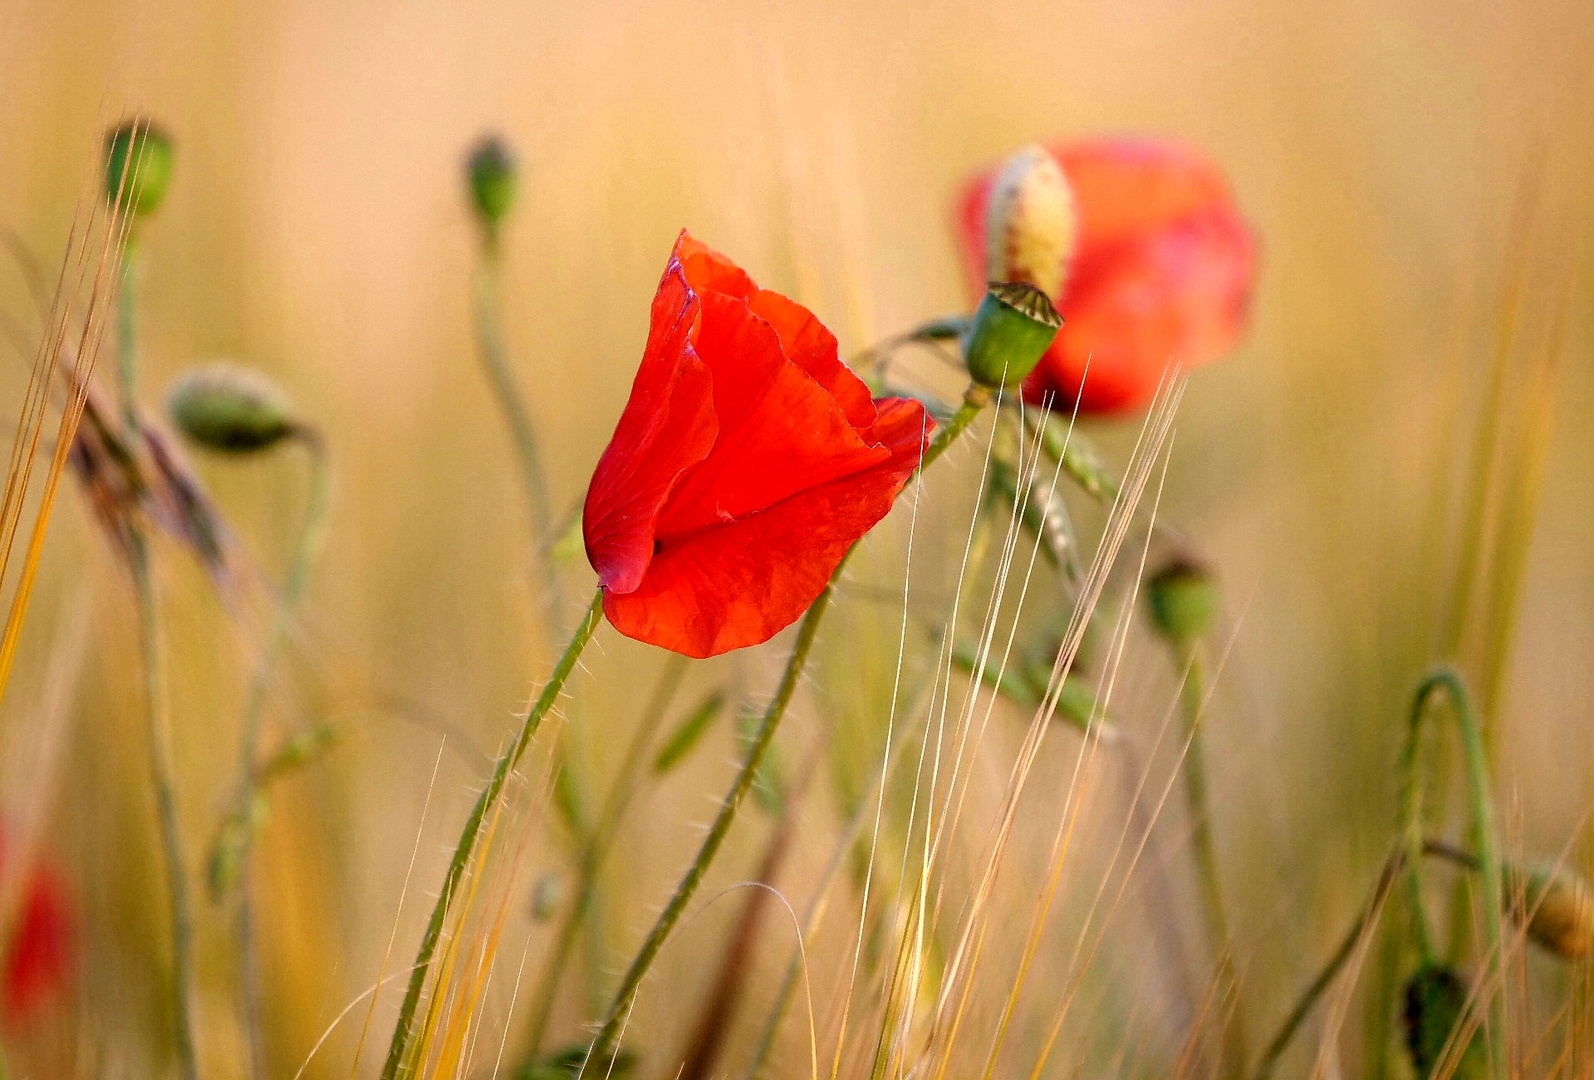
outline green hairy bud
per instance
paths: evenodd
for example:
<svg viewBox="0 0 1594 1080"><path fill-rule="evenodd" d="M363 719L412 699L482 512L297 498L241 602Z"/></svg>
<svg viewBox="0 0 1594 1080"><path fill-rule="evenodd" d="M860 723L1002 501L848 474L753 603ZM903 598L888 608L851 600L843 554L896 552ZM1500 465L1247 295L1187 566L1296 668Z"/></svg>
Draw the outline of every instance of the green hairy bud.
<svg viewBox="0 0 1594 1080"><path fill-rule="evenodd" d="M229 453L248 453L263 450L294 434L298 427L287 399L275 385L256 372L229 364L217 364L189 372L174 385L168 397L168 411L173 421L187 438L206 448Z"/></svg>

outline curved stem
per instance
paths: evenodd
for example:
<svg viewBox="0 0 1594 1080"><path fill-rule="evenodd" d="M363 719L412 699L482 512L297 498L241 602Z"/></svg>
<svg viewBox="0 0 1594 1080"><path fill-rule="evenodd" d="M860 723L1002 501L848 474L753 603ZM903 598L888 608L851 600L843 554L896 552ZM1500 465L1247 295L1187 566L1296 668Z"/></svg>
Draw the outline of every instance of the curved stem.
<svg viewBox="0 0 1594 1080"><path fill-rule="evenodd" d="M298 428L295 435L308 451L311 467L309 496L304 523L297 541L270 628L251 677L240 726L239 790L233 819L242 822L252 821L251 809L262 782L259 755L260 730L273 669L287 641L298 606L306 590L315 563L324 544L330 506L330 469L323 439L311 428ZM258 951L250 876L250 863L255 829L247 826L237 833L236 874L240 884L234 930L240 965L240 987L251 1080L265 1080L267 1073Z"/></svg>
<svg viewBox="0 0 1594 1080"><path fill-rule="evenodd" d="M592 831L583 840L578 860L576 895L564 916L535 993L528 1026L527 1059L534 1060L540 1049L559 983L577 933L590 908L598 876L636 786L636 780L651 740L686 672L688 659L680 654L670 654L628 748Z"/></svg>
<svg viewBox="0 0 1594 1080"><path fill-rule="evenodd" d="M457 844L416 957L382 1074L382 1080L392 1080L410 1073L405 1057L413 1034L415 1013L426 981L427 974L454 897L474 853L486 812L497 798L509 776L522 757L538 727L560 695L581 654L602 619L603 591L598 589L537 700L524 717L520 733L498 761L491 778L474 805Z"/></svg>
<svg viewBox="0 0 1594 1080"><path fill-rule="evenodd" d="M131 514L127 521L128 553L138 612L145 716L148 729L149 759L168 894L173 957L172 1007L180 1072L184 1080L198 1080L192 1006L194 969L192 914L176 796L176 777L157 597L147 537L141 521ZM128 448L139 448L143 435L136 399L138 362L137 357L135 280L138 254L130 236L124 254L118 326L124 435Z"/></svg>
<svg viewBox="0 0 1594 1080"><path fill-rule="evenodd" d="M694 859L639 949L627 971L583 1063L608 1060L643 979L695 893L729 831L743 799L748 793L795 691L836 584L854 547L845 556L802 620L791 654L776 692L749 747L741 767ZM967 429L993 395L989 388L971 384L958 411L935 435L913 476L917 477Z"/></svg>
<svg viewBox="0 0 1594 1080"><path fill-rule="evenodd" d="M1490 774L1484 737L1463 678L1454 669L1446 667L1427 675L1413 697L1406 744L1400 760L1401 798L1400 828L1406 865L1406 880L1415 940L1424 964L1435 960L1422 906L1420 858L1424 845L1422 830L1422 787L1419 774L1422 725L1430 698L1442 691L1450 698L1466 763L1478 866L1482 882L1486 953L1482 961L1478 984L1489 999L1487 1048L1494 1080L1508 1080L1506 1014L1503 994L1493 985L1496 972L1503 971L1504 940L1500 899L1504 894L1490 787Z"/></svg>
<svg viewBox="0 0 1594 1080"><path fill-rule="evenodd" d="M1181 693L1181 711L1185 724L1186 746L1182 769L1194 860L1211 949L1215 952L1218 991L1230 1010L1223 1026L1222 1056L1225 1075L1236 1077L1243 1075L1246 1052L1239 984L1233 961L1233 944L1228 923L1211 814L1202 725L1206 689L1203 664L1198 649L1192 644L1173 646L1185 669Z"/></svg>

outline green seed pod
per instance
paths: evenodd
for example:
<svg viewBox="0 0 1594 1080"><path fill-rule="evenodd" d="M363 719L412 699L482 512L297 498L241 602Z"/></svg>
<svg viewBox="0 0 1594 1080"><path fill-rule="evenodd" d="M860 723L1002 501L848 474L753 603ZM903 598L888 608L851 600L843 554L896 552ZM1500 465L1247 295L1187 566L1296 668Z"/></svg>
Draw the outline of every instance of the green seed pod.
<svg viewBox="0 0 1594 1080"><path fill-rule="evenodd" d="M1146 584L1147 601L1154 622L1159 632L1171 641L1180 644L1190 644L1205 635L1214 623L1218 614L1220 595L1216 581L1208 569L1191 558L1178 555L1150 577Z"/></svg>
<svg viewBox="0 0 1594 1080"><path fill-rule="evenodd" d="M105 140L105 178L107 199L112 204L137 218L151 215L162 202L171 177L172 165L172 145L168 136L146 118L135 118L124 122L107 133Z"/></svg>
<svg viewBox="0 0 1594 1080"><path fill-rule="evenodd" d="M1506 902L1508 909L1519 922L1526 921L1527 934L1539 946L1565 959L1577 961L1594 953L1594 891L1584 879L1569 870L1547 867L1526 871L1507 866L1505 876Z"/></svg>
<svg viewBox="0 0 1594 1080"><path fill-rule="evenodd" d="M1063 322L1046 294L1034 285L1022 282L993 282L978 307L964 342L964 355L969 374L976 383L993 389L1017 385L1033 370L1055 338Z"/></svg>
<svg viewBox="0 0 1594 1080"><path fill-rule="evenodd" d="M1466 1021L1467 986L1454 971L1439 965L1426 965L1418 970L1405 985L1403 1024L1415 1074L1421 1080L1429 1080L1441 1064L1445 1065L1442 1075L1460 1079L1481 1075L1485 1064L1483 1046L1474 1029L1460 1052L1452 1045L1452 1039L1459 1039Z"/></svg>
<svg viewBox="0 0 1594 1080"><path fill-rule="evenodd" d="M168 396L168 411L174 423L187 438L206 448L229 453L247 453L267 449L298 430L290 404L278 388L257 372L221 362L189 372L175 383Z"/></svg>
<svg viewBox="0 0 1594 1080"><path fill-rule="evenodd" d="M515 197L517 185L517 172L514 157L504 142L496 136L489 136L482 139L469 154L466 165L467 178L473 206L483 224L491 230L495 229L511 208Z"/></svg>

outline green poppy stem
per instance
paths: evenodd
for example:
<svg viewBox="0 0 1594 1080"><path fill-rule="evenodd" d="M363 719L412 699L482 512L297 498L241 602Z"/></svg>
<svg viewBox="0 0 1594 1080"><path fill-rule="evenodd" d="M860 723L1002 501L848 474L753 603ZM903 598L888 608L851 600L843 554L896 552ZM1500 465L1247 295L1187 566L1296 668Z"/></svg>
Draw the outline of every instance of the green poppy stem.
<svg viewBox="0 0 1594 1080"><path fill-rule="evenodd" d="M1230 1010L1223 1023L1222 1061L1224 1075L1235 1077L1243 1076L1246 1050L1239 984L1233 960L1233 945L1225 905L1211 813L1202 723L1206 694L1206 678L1200 652L1195 643L1171 643L1185 673L1179 699L1185 726L1186 746L1182 767L1193 855L1209 940L1215 956L1219 1001Z"/></svg>
<svg viewBox="0 0 1594 1080"><path fill-rule="evenodd" d="M240 728L239 791L234 820L249 821L262 778L259 756L260 734L272 673L286 644L297 611L326 538L330 506L331 482L329 462L323 438L313 428L299 427L294 433L309 455L311 473L306 513L274 615L248 688ZM234 930L240 965L240 987L251 1080L266 1080L267 1070L257 936L250 878L250 860L255 830L247 827L239 834L236 874L239 885Z"/></svg>
<svg viewBox="0 0 1594 1080"><path fill-rule="evenodd" d="M157 594L148 541L141 521L132 514L127 519L128 558L135 589L138 616L145 717L148 731L150 772L156 800L157 820L168 893L173 965L172 1008L176 1046L182 1080L198 1080L193 1011L194 954L192 908L182 844L176 793L176 775ZM130 450L142 445L142 429L136 398L138 370L135 287L137 252L130 236L123 253L118 328L124 436Z"/></svg>
<svg viewBox="0 0 1594 1080"><path fill-rule="evenodd" d="M1429 699L1443 691L1452 705L1466 765L1478 867L1482 880L1485 950L1478 982L1487 992L1489 1007L1487 1043L1491 1074L1496 1080L1509 1080L1505 1000L1501 988L1492 985L1496 974L1504 971L1504 938L1500 900L1503 895L1502 874L1492 800L1490 771L1483 732L1464 681L1454 668L1443 667L1426 676L1413 697L1407 740L1397 769L1400 780L1400 831L1405 857L1405 875L1413 937L1423 964L1435 961L1435 953L1422 903L1420 857L1424 849L1422 813L1421 733Z"/></svg>
<svg viewBox="0 0 1594 1080"><path fill-rule="evenodd" d="M529 1019L527 1045L528 1060L534 1061L540 1050L560 980L577 933L591 907L599 872L612 844L625 811L638 786L636 782L652 738L687 670L688 658L678 654L670 654L612 784L595 826L581 841L574 899L565 913L535 993Z"/></svg>
<svg viewBox="0 0 1594 1080"><path fill-rule="evenodd" d="M798 685L823 617L851 551L850 550L801 621L792 651L773 699L769 704L739 770L695 858L634 957L614 997L598 1033L588 1051L586 1061L608 1061L642 981L691 900L729 832L742 801L748 793ZM915 477L939 457L968 427L992 398L991 389L971 384L957 413L939 430L921 458Z"/></svg>
<svg viewBox="0 0 1594 1080"><path fill-rule="evenodd" d="M487 810L495 803L508 778L521 759L541 723L559 697L580 656L602 620L603 591L596 592L536 702L525 714L519 735L498 760L490 780L478 798L464 826L417 953L384 1068L381 1080L397 1080L410 1074L412 1064L405 1059L414 1033L414 1018L436 948L456 894L474 854Z"/></svg>

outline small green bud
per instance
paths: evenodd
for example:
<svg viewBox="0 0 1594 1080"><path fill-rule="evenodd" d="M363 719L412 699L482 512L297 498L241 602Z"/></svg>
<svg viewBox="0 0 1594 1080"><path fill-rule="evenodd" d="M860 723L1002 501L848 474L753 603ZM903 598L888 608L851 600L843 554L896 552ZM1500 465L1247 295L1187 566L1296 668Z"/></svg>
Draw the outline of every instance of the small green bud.
<svg viewBox="0 0 1594 1080"><path fill-rule="evenodd" d="M172 165L172 145L168 136L146 118L135 118L124 122L107 133L105 141L105 175L107 200L112 204L137 218L151 215L162 202L171 177Z"/></svg>
<svg viewBox="0 0 1594 1080"><path fill-rule="evenodd" d="M268 448L297 431L297 425L287 399L275 385L255 371L222 363L190 371L175 383L168 396L168 411L173 421L188 439L206 448L231 453L248 453Z"/></svg>
<svg viewBox="0 0 1594 1080"><path fill-rule="evenodd" d="M1147 580L1147 600L1153 620L1159 632L1171 641L1181 644L1189 644L1204 636L1215 622L1219 607L1219 590L1215 579L1206 568L1194 560L1184 556L1177 556Z"/></svg>
<svg viewBox="0 0 1594 1080"><path fill-rule="evenodd" d="M1415 1074L1421 1080L1429 1080L1442 1062L1454 1066L1443 1070L1443 1076L1462 1078L1478 1075L1484 1063L1482 1045L1475 1030L1459 1052L1451 1046L1451 1041L1466 1020L1468 990L1461 978L1450 969L1437 965L1426 965L1418 970L1405 985L1403 1024Z"/></svg>
<svg viewBox="0 0 1594 1080"><path fill-rule="evenodd" d="M503 141L494 135L482 139L471 152L467 160L467 175L473 206L482 221L490 230L495 229L510 209L515 198L517 182L516 165L513 155Z"/></svg>
<svg viewBox="0 0 1594 1080"><path fill-rule="evenodd" d="M532 920L540 923L549 921L557 913L563 902L565 889L562 875L557 870L548 870L538 877L533 887L531 910Z"/></svg>
<svg viewBox="0 0 1594 1080"><path fill-rule="evenodd" d="M1572 871L1546 867L1525 871L1507 867L1505 877L1507 907L1519 922L1526 920L1527 935L1541 947L1565 959L1577 961L1594 953L1594 892L1586 881Z"/></svg>
<svg viewBox="0 0 1594 1080"><path fill-rule="evenodd" d="M1049 298L1041 289L1024 282L992 282L977 310L964 342L965 361L970 375L976 383L993 388L1017 385L1033 370L1053 341L1062 323Z"/></svg>

